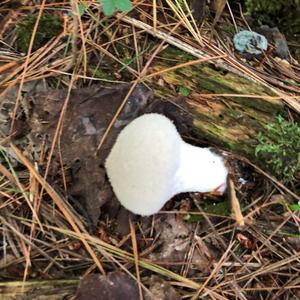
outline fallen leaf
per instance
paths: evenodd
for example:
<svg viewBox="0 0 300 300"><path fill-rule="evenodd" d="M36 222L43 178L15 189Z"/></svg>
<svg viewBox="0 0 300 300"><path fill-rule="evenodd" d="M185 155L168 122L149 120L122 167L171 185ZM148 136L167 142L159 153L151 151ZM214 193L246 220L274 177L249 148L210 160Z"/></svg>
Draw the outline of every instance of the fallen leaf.
<svg viewBox="0 0 300 300"><path fill-rule="evenodd" d="M180 300L181 298L179 294L176 291L171 285L170 283L155 275L152 275L149 281L149 286L150 293L149 293L145 296L145 300Z"/></svg>
<svg viewBox="0 0 300 300"><path fill-rule="evenodd" d="M52 161L50 175L55 177L62 167L59 158L61 156L67 178L68 194L76 198L76 203L81 205L86 216L95 228L100 214L100 208L112 195L107 188L107 181L105 176L104 161L120 130L139 114L146 105L153 93L141 85L137 86L129 98L121 114L115 123L100 152L96 155L97 146L104 132L121 103L124 99L129 90L130 86L120 84L115 86L108 87L96 86L72 90L66 113L63 120L62 133L59 140L60 147L57 147ZM67 90L49 90L45 92L40 92L30 95L32 100L32 111L29 123L31 130L30 138L37 147L43 144L41 140L46 139L46 148L50 148L52 143L61 111L68 92Z"/></svg>
<svg viewBox="0 0 300 300"><path fill-rule="evenodd" d="M117 271L110 273L106 276L98 274L90 274L86 276L81 280L79 285L75 296L75 300L98 300L102 299L117 300L136 300L140 299L139 294L138 288L136 282L128 275L121 272Z"/></svg>

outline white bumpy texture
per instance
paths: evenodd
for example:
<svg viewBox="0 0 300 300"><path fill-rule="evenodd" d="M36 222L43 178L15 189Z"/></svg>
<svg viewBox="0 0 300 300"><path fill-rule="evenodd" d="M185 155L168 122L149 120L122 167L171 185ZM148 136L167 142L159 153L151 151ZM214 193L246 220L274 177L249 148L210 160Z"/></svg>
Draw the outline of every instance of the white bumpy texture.
<svg viewBox="0 0 300 300"><path fill-rule="evenodd" d="M105 164L108 176L114 191L118 199L124 207L134 213L142 215L150 215L159 211L167 201L175 195L182 192L209 192L218 188L218 191L223 192L226 187L227 170L221 157L217 155L207 148L201 148L190 145L186 143L182 140L173 123L166 117L161 114L146 114L134 120L121 131L107 159Z"/></svg>

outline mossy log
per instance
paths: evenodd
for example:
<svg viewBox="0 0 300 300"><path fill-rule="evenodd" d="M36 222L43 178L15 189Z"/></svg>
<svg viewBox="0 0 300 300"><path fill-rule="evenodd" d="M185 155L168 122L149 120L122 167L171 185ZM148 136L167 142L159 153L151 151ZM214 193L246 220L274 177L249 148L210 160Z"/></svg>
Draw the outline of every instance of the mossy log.
<svg viewBox="0 0 300 300"><path fill-rule="evenodd" d="M54 280L40 281L42 280L34 281L30 281L24 282L20 281L8 282L0 282L0 299L5 300L31 299L46 300L56 300L63 299L68 296L75 294L79 280L77 279L71 279L69 280Z"/></svg>
<svg viewBox="0 0 300 300"><path fill-rule="evenodd" d="M192 65L176 69L176 70L163 73L165 69L174 66L174 61L178 64L189 59L189 55L181 51L170 48L163 52L163 59L158 60L152 65L151 73L162 71L154 86L155 94L160 97L166 99L171 99L180 95L180 90L184 89L188 94L185 99L192 111L194 132L201 138L206 140L213 145L218 145L224 148L240 154L246 155L252 159L254 156L254 150L257 143L257 137L258 132L265 132L265 125L275 121L276 115L284 113L284 104L272 91L256 82L249 80L244 77L232 73L225 70L219 69L210 64L204 64Z"/></svg>

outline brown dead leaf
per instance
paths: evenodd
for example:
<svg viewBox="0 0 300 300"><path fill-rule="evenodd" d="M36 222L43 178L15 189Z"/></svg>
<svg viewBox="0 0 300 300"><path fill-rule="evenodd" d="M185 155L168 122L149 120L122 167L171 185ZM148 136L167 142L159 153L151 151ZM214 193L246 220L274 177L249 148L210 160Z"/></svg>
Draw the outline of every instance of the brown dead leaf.
<svg viewBox="0 0 300 300"><path fill-rule="evenodd" d="M161 262L172 263L180 263L184 263L186 255L189 251L191 246L191 234L194 230L193 225L183 221L179 218L177 218L173 215L167 215L166 218L162 219L155 224L155 229L159 234L158 243L160 246L158 251L153 251L150 255L150 259ZM214 256L209 253L209 249L204 246L200 252L197 246L190 260L191 267L195 266L198 271L206 272L209 268L210 262L212 256Z"/></svg>
<svg viewBox="0 0 300 300"><path fill-rule="evenodd" d="M295 251L299 252L300 250L300 237L286 237L285 239L284 237L284 242L288 243Z"/></svg>
<svg viewBox="0 0 300 300"><path fill-rule="evenodd" d="M136 300L140 299L139 294L138 288L135 281L131 277L121 272L117 271L111 273L106 276L97 274L92 274L88 275L81 280L74 300L97 300L101 299L118 300Z"/></svg>
<svg viewBox="0 0 300 300"><path fill-rule="evenodd" d="M241 233L237 233L236 236L237 239L242 246L243 248L248 249L252 249L253 247L253 241L246 236Z"/></svg>
<svg viewBox="0 0 300 300"><path fill-rule="evenodd" d="M205 15L205 12L206 0L191 0L190 2L190 6L193 16L196 21L202 21Z"/></svg>
<svg viewBox="0 0 300 300"><path fill-rule="evenodd" d="M52 162L50 175L55 176L62 169L61 160L65 171L67 169L67 182L68 194L72 195L77 201L81 201L93 226L96 226L100 213L101 206L111 197L105 176L104 161L120 129L127 124L139 114L146 105L153 93L141 85L137 86L129 98L125 107L113 127L100 152L96 155L97 145L116 111L125 97L129 89L129 85L120 85L109 87L97 86L72 90L66 113L64 118L61 137ZM46 146L50 149L62 107L67 96L67 90L50 90L46 92L38 92L32 95L32 110L29 122L31 129L31 139L37 149L42 145L42 141L46 139Z"/></svg>
<svg viewBox="0 0 300 300"><path fill-rule="evenodd" d="M216 13L215 16L212 27L215 27L216 24L219 20L221 16L223 11L226 4L226 0L214 0L213 3L213 7Z"/></svg>
<svg viewBox="0 0 300 300"><path fill-rule="evenodd" d="M150 279L149 286L150 293L145 296L145 300L158 300L156 299L163 300L180 300L181 298L179 294L176 291L171 285L170 283L155 275L152 275Z"/></svg>

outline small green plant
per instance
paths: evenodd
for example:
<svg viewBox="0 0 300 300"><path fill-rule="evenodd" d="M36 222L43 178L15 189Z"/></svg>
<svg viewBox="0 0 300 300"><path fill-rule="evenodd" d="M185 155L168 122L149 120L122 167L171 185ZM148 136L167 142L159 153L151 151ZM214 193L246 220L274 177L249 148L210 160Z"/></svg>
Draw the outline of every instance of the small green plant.
<svg viewBox="0 0 300 300"><path fill-rule="evenodd" d="M39 48L53 37L60 33L62 29L62 22L59 16L55 15L43 14L40 19L39 23L35 37L33 46L33 50L37 50ZM17 37L18 35L17 43L17 49L23 52L27 52L31 38L32 34L37 18L37 14L33 15L29 15L27 16L17 24Z"/></svg>
<svg viewBox="0 0 300 300"><path fill-rule="evenodd" d="M121 11L126 12L131 10L132 9L132 5L130 0L98 0L101 5L102 5L103 11L106 16L110 16L111 15L115 12L117 11Z"/></svg>
<svg viewBox="0 0 300 300"><path fill-rule="evenodd" d="M278 116L276 122L265 126L266 131L264 133L260 132L257 137L259 143L256 147L255 154L259 159L263 160L269 170L273 172L278 178L291 182L300 171L300 126L296 123L291 123L285 120L282 116Z"/></svg>
<svg viewBox="0 0 300 300"><path fill-rule="evenodd" d="M291 204L288 206L291 211L300 211L300 203L295 203L297 204Z"/></svg>
<svg viewBox="0 0 300 300"><path fill-rule="evenodd" d="M191 92L190 89L184 86L179 86L179 87L178 91L180 95L181 93L181 95L186 97L190 95Z"/></svg>

